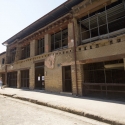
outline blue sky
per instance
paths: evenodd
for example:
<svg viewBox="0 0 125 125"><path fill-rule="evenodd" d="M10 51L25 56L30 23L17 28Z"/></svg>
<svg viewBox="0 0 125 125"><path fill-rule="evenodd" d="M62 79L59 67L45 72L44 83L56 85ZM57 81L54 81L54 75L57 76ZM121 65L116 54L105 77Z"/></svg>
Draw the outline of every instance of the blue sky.
<svg viewBox="0 0 125 125"><path fill-rule="evenodd" d="M6 47L3 46L2 43L20 31L35 21L49 12L67 0L0 0L0 53L1 53L6 50Z"/></svg>

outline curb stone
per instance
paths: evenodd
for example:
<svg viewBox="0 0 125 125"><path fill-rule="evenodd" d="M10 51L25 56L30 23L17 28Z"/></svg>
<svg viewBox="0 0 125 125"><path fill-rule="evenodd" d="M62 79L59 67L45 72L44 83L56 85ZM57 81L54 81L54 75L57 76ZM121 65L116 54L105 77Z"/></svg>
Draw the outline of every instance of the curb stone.
<svg viewBox="0 0 125 125"><path fill-rule="evenodd" d="M82 116L92 119L102 122L107 123L113 125L125 125L124 123L119 123L119 122L108 119L106 119L102 117L92 114L83 112L76 110L72 110L74 109L67 108L60 106L49 104L49 103L36 100L28 98L22 97L20 97L15 94L10 95L8 94L1 94L0 92L0 95L8 96L9 97L22 100L25 101L26 101L40 105L49 107L63 111L71 113Z"/></svg>

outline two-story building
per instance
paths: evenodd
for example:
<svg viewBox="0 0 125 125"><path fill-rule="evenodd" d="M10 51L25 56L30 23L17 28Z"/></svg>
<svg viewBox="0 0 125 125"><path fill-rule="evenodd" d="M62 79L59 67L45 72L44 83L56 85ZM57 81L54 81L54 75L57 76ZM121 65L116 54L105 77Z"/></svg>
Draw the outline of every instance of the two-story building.
<svg viewBox="0 0 125 125"><path fill-rule="evenodd" d="M7 46L7 52L0 55L1 64L0 73L5 79L5 83L10 87L24 88L35 89L42 89L47 91L56 92L68 92L77 95L86 96L90 95L94 96L94 95L103 97L108 96L121 97L119 98L125 97L125 40L125 0L69 0L64 3L36 21L21 31L4 42L2 44Z"/></svg>

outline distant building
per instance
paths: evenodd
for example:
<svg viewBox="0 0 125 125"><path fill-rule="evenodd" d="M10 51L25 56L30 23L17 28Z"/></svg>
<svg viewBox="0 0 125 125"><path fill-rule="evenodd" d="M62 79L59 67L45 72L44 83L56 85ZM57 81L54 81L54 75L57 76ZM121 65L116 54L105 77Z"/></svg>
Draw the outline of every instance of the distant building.
<svg viewBox="0 0 125 125"><path fill-rule="evenodd" d="M5 83L10 87L24 88L35 89L44 89L48 91L60 93L61 92L68 92L74 95L86 96L90 95L95 96L93 95L105 97L106 96L125 97L125 32L125 0L69 0L64 3L36 21L9 39L2 43L7 46L7 52L2 54L0 56L1 63L0 68L0 73L5 79Z"/></svg>

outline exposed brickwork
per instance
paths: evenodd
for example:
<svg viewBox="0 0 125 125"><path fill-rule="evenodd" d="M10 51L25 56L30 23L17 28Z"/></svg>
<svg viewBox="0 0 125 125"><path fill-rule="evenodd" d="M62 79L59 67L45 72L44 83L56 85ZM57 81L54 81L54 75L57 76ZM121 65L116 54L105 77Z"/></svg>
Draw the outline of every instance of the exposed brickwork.
<svg viewBox="0 0 125 125"><path fill-rule="evenodd" d="M82 97L82 90L83 76L83 65L78 64L77 67L77 77L78 91L78 95L81 95ZM71 68L72 82L72 86L73 94L75 94L76 96L77 92L76 80L75 69L75 65L72 65Z"/></svg>
<svg viewBox="0 0 125 125"><path fill-rule="evenodd" d="M19 69L17 72L17 88L20 88L21 86L21 71Z"/></svg>
<svg viewBox="0 0 125 125"><path fill-rule="evenodd" d="M74 46L74 35L73 31L74 27L73 26L73 22L72 22L68 24L68 48L70 48Z"/></svg>
<svg viewBox="0 0 125 125"><path fill-rule="evenodd" d="M16 52L15 61L17 61L21 59L21 46L18 44L16 48Z"/></svg>
<svg viewBox="0 0 125 125"><path fill-rule="evenodd" d="M29 84L30 82L29 88L34 90L35 86L35 63L38 62L42 62L46 60L47 57L48 59L48 65L52 63L53 63L48 57L51 55L55 55L54 61L54 65L52 65L52 67L47 66L49 67L44 66L45 82L45 90L59 93L63 91L63 76L62 72L63 66L71 66L72 86L72 92L75 96L77 93L76 79L75 68L75 63L74 48L74 44L75 42L77 47L76 49L77 75L78 91L78 95L82 95L82 84L84 80L84 74L83 65L85 60L90 60L94 58L99 59L105 57L113 56L117 56L121 54L125 54L125 35L121 35L110 39L106 39L95 41L94 42L82 45L79 46L80 42L81 42L80 37L80 28L78 22L78 18L88 14L88 11L92 9L90 12L94 11L102 7L104 7L104 3L107 2L110 4L109 0L105 0L107 1L98 1L87 4L88 5L84 6L82 5L87 1L84 1L73 9L74 14L73 18L69 13L71 19L69 21L69 17L60 19L62 21L56 20L49 25L45 26L41 30L37 32L32 34L31 36L27 36L23 42L23 40L17 41L7 47L7 53L3 55L0 56L0 62L2 62L2 57L7 57L6 62L7 63L8 63L8 59L10 56L10 49L15 47L16 45L16 51L15 62L11 65L10 63L7 67L7 72L10 72L17 71L17 87L20 88L21 84L21 70L24 70L29 69ZM55 33L66 28L68 28L68 47L67 49L59 50L52 52L51 51L51 34ZM26 59L22 60L20 60L21 54L21 46L22 46L29 43L30 41L30 57ZM44 51L45 53L38 55L37 54L37 43L38 43L36 39L40 39L43 38L44 36ZM0 70L0 75L4 73L5 71L5 65L1 65ZM88 35L89 34L84 34L83 39ZM120 39L120 42L117 41ZM78 13L77 11L78 8ZM125 58L124 61L125 63Z"/></svg>
<svg viewBox="0 0 125 125"><path fill-rule="evenodd" d="M32 57L36 55L36 40L32 40L30 43L30 57Z"/></svg>
<svg viewBox="0 0 125 125"><path fill-rule="evenodd" d="M35 87L35 66L36 65L32 64L29 71L29 87L30 89L34 89Z"/></svg>
<svg viewBox="0 0 125 125"><path fill-rule="evenodd" d="M46 34L44 38L45 48L45 53L47 53L51 51L51 35L50 34Z"/></svg>

